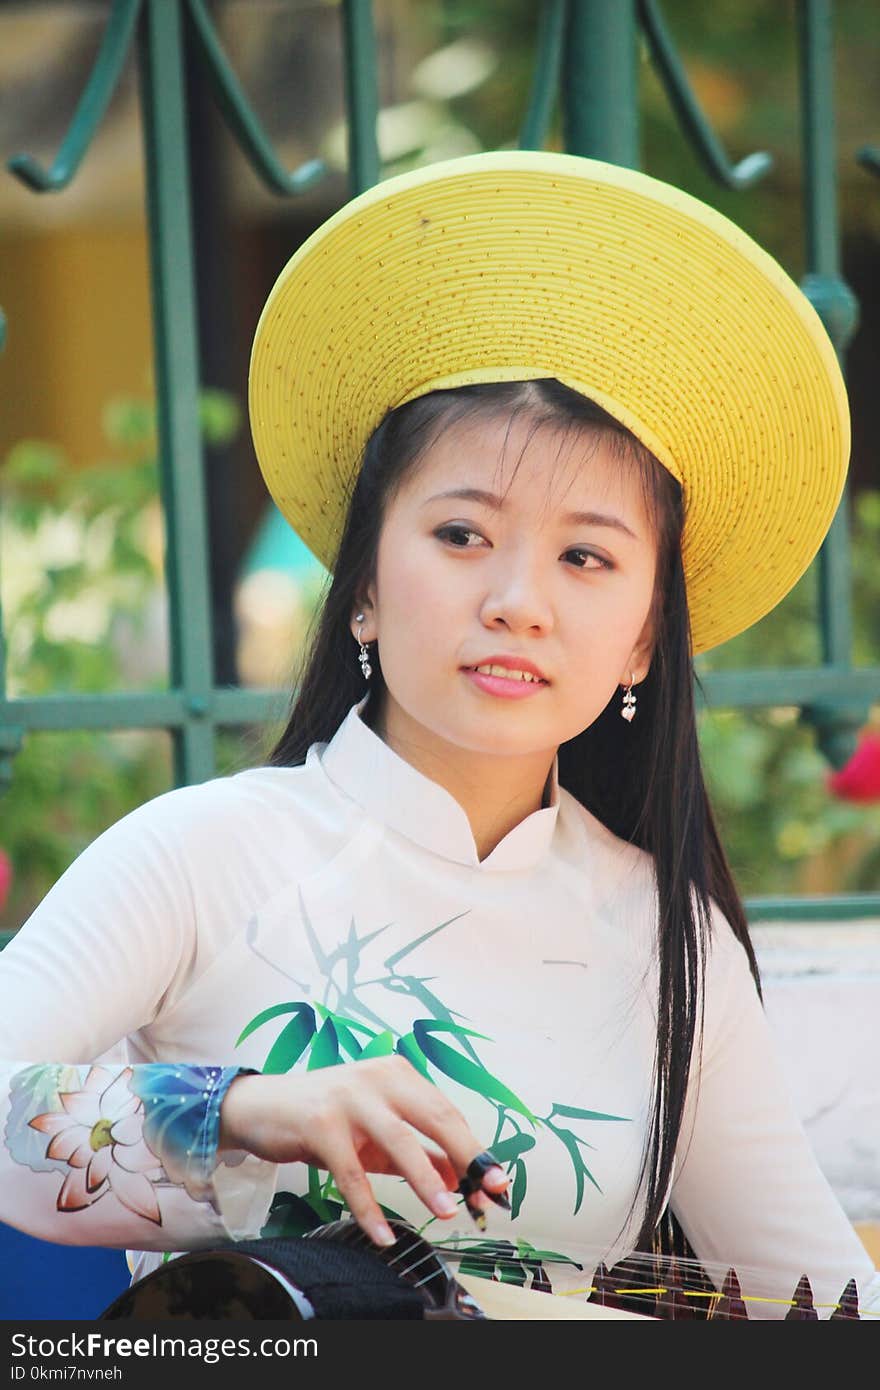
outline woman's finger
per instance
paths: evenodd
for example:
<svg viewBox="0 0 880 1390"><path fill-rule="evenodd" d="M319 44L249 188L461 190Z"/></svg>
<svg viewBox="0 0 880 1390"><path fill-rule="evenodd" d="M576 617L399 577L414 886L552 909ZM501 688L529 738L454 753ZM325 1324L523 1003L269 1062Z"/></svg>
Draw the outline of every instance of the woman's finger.
<svg viewBox="0 0 880 1390"><path fill-rule="evenodd" d="M457 1108L437 1087L426 1081L405 1058L381 1059L402 1064L388 1069L389 1097L398 1113L410 1124L433 1141L450 1160L458 1181L463 1178L472 1162L485 1151L485 1143L476 1137ZM486 1186L497 1192L504 1192L509 1180L499 1165L488 1170L484 1179Z"/></svg>
<svg viewBox="0 0 880 1390"><path fill-rule="evenodd" d="M395 1161L385 1148L369 1136L356 1142L358 1154L363 1167L369 1173L402 1175ZM458 1188L459 1178L449 1158L444 1154L423 1147L423 1153L436 1170L445 1189L455 1192Z"/></svg>
<svg viewBox="0 0 880 1390"><path fill-rule="evenodd" d="M444 1218L454 1216L459 1202L450 1190L437 1164L433 1162L411 1127L391 1111L377 1108L364 1100L358 1107L354 1117L356 1122L385 1153L393 1170L405 1179L433 1215ZM454 1171L447 1158L442 1166L452 1179L452 1186L456 1185ZM361 1149L359 1160L364 1163L364 1155Z"/></svg>
<svg viewBox="0 0 880 1390"><path fill-rule="evenodd" d="M353 1217L372 1241L379 1246L389 1246L395 1243L396 1238L382 1213L350 1136L346 1133L341 1132L325 1144L321 1166L326 1168L332 1173L334 1184L344 1199Z"/></svg>

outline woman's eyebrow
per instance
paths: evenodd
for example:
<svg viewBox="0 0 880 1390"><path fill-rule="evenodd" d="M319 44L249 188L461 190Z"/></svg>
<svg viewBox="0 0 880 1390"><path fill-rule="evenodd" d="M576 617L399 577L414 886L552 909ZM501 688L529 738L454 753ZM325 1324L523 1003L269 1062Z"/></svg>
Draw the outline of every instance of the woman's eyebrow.
<svg viewBox="0 0 880 1390"><path fill-rule="evenodd" d="M574 511L566 514L559 519L565 524L608 527L620 530L637 541L638 537L620 518L615 515L590 511ZM474 488L460 488L441 492L426 500L423 507L439 500L452 499L467 500L483 504L496 511L503 509L503 499L494 493Z"/></svg>

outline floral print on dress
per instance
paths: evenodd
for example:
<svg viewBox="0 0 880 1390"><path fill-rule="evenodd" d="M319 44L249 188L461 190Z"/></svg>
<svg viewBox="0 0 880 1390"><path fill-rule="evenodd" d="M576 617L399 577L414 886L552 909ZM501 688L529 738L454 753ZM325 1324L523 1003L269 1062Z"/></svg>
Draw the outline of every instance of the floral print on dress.
<svg viewBox="0 0 880 1390"><path fill-rule="evenodd" d="M216 1168L220 1105L231 1081L247 1069L157 1063L118 1067L94 1064L86 1068L50 1065L26 1067L13 1077L10 1090L11 1103L5 1138L12 1158L38 1172L55 1171L64 1175L55 1203L58 1212L79 1212L110 1195L130 1211L161 1227L161 1188L182 1186L194 1200L214 1202L210 1178Z"/></svg>
<svg viewBox="0 0 880 1390"><path fill-rule="evenodd" d="M58 1093L63 1110L43 1112L27 1121L31 1127L50 1137L45 1156L65 1162L69 1169L55 1203L59 1211L79 1211L112 1192L128 1209L160 1225L161 1217L153 1183L162 1174L159 1159L143 1140L144 1105L130 1089L131 1067L117 1074L102 1066L91 1066L82 1090Z"/></svg>

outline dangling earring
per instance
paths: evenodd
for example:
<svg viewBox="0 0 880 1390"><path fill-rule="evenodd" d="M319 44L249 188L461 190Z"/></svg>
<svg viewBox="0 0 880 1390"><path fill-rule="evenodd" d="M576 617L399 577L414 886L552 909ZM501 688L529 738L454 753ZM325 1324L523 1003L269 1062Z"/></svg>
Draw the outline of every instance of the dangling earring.
<svg viewBox="0 0 880 1390"><path fill-rule="evenodd" d="M361 641L361 634L363 622L365 621L365 614L359 612L354 619L360 624L358 631L357 640L360 646L359 657L363 674L365 679L368 681L372 673L372 668L369 662L368 648Z"/></svg>
<svg viewBox="0 0 880 1390"><path fill-rule="evenodd" d="M633 693L634 674L630 672L630 683L626 688L623 697L621 712L622 717L628 722L632 721L636 713L636 697Z"/></svg>

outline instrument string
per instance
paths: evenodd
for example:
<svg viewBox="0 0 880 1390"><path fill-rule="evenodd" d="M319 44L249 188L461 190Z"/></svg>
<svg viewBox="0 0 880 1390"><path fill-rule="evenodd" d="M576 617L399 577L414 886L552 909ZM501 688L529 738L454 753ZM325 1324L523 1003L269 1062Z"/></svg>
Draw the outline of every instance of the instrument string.
<svg viewBox="0 0 880 1390"><path fill-rule="evenodd" d="M807 1309L841 1311L845 1304L850 1315L880 1319L880 1312L858 1307L856 1281L850 1281L837 1302L814 1301L810 1291L802 1301L799 1281L793 1278L794 1292L791 1298L777 1296L778 1280L771 1284L766 1270L748 1265L734 1269L719 1262L705 1261L681 1255L661 1255L648 1251L633 1251L608 1266L609 1252L598 1247L578 1246L575 1256L502 1241L459 1234L433 1244L401 1223L394 1224L404 1227L396 1245L381 1252L383 1261L420 1289L438 1279L447 1283L453 1275L445 1262L466 1263L468 1272L493 1281L516 1268L519 1282L558 1266L593 1274L575 1287L552 1290L556 1296L571 1298L624 1297L649 1303L658 1298L693 1302L712 1311L723 1305L763 1304ZM377 1249L358 1223L351 1221L352 1230L345 1234L350 1243ZM416 1281L410 1276L434 1258L437 1267ZM330 1226L328 1237L339 1232ZM409 1235L414 1238L399 1248Z"/></svg>
<svg viewBox="0 0 880 1390"><path fill-rule="evenodd" d="M414 1238L410 1244L396 1254L392 1253L397 1249L396 1245L388 1248L388 1255L383 1255L384 1262L390 1267L396 1267L405 1259L416 1251L423 1252L414 1262L397 1270L401 1277L407 1278L427 1261L433 1260L436 1265L435 1269L418 1281L410 1279L414 1286L420 1288L438 1279L448 1283L450 1278L449 1272L438 1257L436 1249L423 1238L414 1232ZM357 1231L352 1233L353 1238L348 1242L354 1245L361 1246L369 1245L372 1250L376 1248L359 1225ZM321 1235L320 1228L315 1234ZM333 1232L327 1231L328 1238Z"/></svg>
<svg viewBox="0 0 880 1390"><path fill-rule="evenodd" d="M571 1298L598 1295L651 1299L675 1296L698 1303L733 1298L740 1302L797 1308L804 1306L797 1297L798 1276L792 1278L793 1295L787 1298L778 1296L778 1280L771 1281L766 1270L753 1266L739 1266L734 1270L720 1262L705 1261L683 1256L663 1256L636 1250L607 1267L608 1252L595 1247L577 1247L577 1258L518 1247L500 1240L488 1243L465 1236L438 1243L434 1248L445 1258L458 1263L465 1260L469 1270L483 1277L494 1277L497 1270L519 1268L521 1272L551 1270L553 1266L593 1270L592 1278L574 1287L553 1290L559 1296ZM809 1306L819 1310L842 1310L850 1288L858 1288L852 1280L837 1301L826 1302L810 1299ZM860 1317L880 1319L880 1311L860 1308L855 1297L848 1308ZM735 1288L725 1287L732 1273L736 1280ZM708 1279L714 1287L705 1287ZM468 1245L472 1239L477 1248Z"/></svg>

